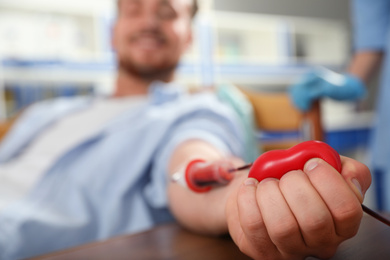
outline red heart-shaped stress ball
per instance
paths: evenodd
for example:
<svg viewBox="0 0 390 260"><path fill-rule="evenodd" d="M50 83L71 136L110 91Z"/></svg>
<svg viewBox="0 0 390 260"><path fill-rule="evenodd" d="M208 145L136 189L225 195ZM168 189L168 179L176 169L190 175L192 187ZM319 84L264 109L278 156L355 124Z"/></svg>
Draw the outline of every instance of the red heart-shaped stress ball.
<svg viewBox="0 0 390 260"><path fill-rule="evenodd" d="M312 158L318 158L322 159L331 165L339 172L341 172L341 162L339 154L330 146L324 142L316 141L305 141L286 150L275 150L269 151L259 156L253 164L251 168L248 176L256 179L259 181L270 177L279 179L286 173L293 170L303 170L305 163Z"/></svg>

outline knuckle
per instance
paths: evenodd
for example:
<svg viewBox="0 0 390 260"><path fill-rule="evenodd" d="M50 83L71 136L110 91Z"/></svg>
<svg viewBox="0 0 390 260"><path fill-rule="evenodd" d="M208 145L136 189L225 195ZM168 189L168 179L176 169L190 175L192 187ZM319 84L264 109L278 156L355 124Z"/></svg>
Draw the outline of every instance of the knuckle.
<svg viewBox="0 0 390 260"><path fill-rule="evenodd" d="M353 221L360 221L361 218L363 213L362 212L362 208L360 203L356 202L352 203L350 202L348 203L344 203L334 211L334 217L336 221L336 222L345 223Z"/></svg>
<svg viewBox="0 0 390 260"><path fill-rule="evenodd" d="M329 216L324 214L323 215L319 215L313 216L312 215L304 220L304 225L305 231L309 232L310 233L315 233L320 231L329 229Z"/></svg>
<svg viewBox="0 0 390 260"><path fill-rule="evenodd" d="M329 215L324 215L322 216L315 216L307 219L302 226L303 231L306 245L311 248L322 248L330 246L334 243L334 239L336 234L333 226L333 222Z"/></svg>
<svg viewBox="0 0 390 260"><path fill-rule="evenodd" d="M277 241L281 242L286 240L287 239L292 235L293 235L300 231L298 225L295 220L286 220L281 223L272 227L268 227L269 229L269 234L272 240L276 242Z"/></svg>
<svg viewBox="0 0 390 260"><path fill-rule="evenodd" d="M336 212L334 216L334 220L336 225L337 230L337 234L342 238L347 239L352 237L356 235L358 231L360 222L363 215L362 209L360 204L356 205L351 204L351 205L345 207Z"/></svg>
<svg viewBox="0 0 390 260"><path fill-rule="evenodd" d="M248 218L242 223L244 227L245 225L245 229L247 233L255 233L262 229L262 228L264 225L264 223L262 219L260 218Z"/></svg>

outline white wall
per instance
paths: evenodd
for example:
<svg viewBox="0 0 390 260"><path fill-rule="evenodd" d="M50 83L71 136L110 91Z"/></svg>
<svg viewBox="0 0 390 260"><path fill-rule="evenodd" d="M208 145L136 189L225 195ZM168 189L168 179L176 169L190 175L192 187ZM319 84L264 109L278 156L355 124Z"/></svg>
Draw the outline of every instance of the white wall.
<svg viewBox="0 0 390 260"><path fill-rule="evenodd" d="M245 12L250 12L270 14L311 17L324 18L339 19L347 21L349 20L349 0L239 0L241 1L233 0L214 0L214 8L218 10Z"/></svg>

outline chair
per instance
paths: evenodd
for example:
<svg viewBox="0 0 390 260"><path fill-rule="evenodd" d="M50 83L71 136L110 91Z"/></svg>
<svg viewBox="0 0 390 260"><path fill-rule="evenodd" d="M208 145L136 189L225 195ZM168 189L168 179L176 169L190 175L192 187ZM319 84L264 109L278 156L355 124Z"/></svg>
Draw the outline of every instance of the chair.
<svg viewBox="0 0 390 260"><path fill-rule="evenodd" d="M300 142L308 140L323 140L324 136L320 114L320 106L319 101L315 103L310 111L305 114L294 107L287 92L280 92L260 91L250 90L240 87L240 89L246 96L252 105L254 110L256 123L259 130L261 142L261 149L264 151L275 149L286 149Z"/></svg>
<svg viewBox="0 0 390 260"><path fill-rule="evenodd" d="M1 141L7 133L14 123L16 121L17 117L16 116L4 121L0 121L0 143Z"/></svg>

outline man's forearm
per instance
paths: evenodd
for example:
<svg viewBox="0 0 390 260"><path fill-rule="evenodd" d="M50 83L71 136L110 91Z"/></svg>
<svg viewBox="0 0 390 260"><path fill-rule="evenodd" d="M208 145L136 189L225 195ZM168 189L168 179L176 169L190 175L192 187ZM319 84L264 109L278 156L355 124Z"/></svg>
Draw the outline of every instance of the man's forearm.
<svg viewBox="0 0 390 260"><path fill-rule="evenodd" d="M170 209L180 223L184 226L196 232L208 234L220 234L228 232L225 214L225 206L229 195L237 190L243 179L247 176L246 172L235 173L235 178L227 185L222 187L214 188L210 191L205 193L197 193L176 183L170 183L168 189L168 193L170 204ZM200 140L193 140L182 144L174 153L169 164L169 170L170 174L183 169L192 159L203 159L207 161L214 161L224 159L224 155L212 146ZM237 158L230 158L233 165L239 166L244 163Z"/></svg>
<svg viewBox="0 0 390 260"><path fill-rule="evenodd" d="M376 51L360 51L355 54L352 59L349 66L348 71L351 74L357 77L361 80L367 85L370 81L375 75L379 68L381 64L384 53L380 51Z"/></svg>

